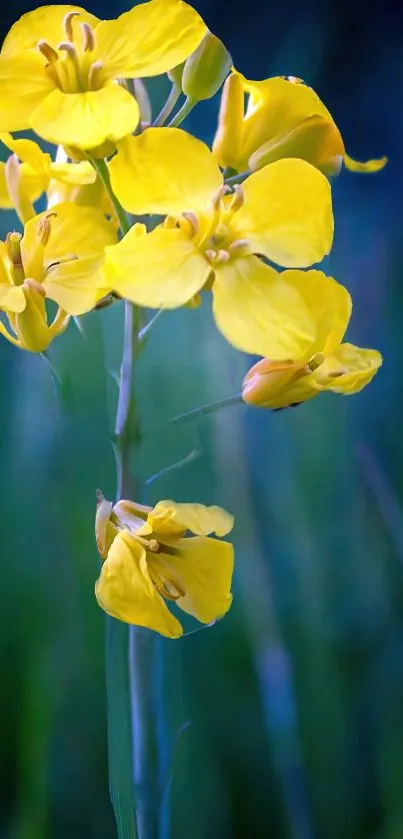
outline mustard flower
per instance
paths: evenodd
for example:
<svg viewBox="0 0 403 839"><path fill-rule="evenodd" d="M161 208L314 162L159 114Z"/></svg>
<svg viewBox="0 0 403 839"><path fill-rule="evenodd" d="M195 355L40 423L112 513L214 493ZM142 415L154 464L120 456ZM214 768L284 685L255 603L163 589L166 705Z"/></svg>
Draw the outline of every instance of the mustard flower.
<svg viewBox="0 0 403 839"><path fill-rule="evenodd" d="M44 352L55 336L65 329L70 315L77 315L88 311L110 291L104 285L104 276L101 270L104 246L116 239L114 228L106 221L101 212L68 204L62 204L33 218L25 225L23 235L16 232L9 233L5 242L0 242L0 310L7 315L8 327L0 320L0 333L16 346L34 352ZM45 299L53 300L59 307L53 321L49 325Z"/></svg>
<svg viewBox="0 0 403 839"><path fill-rule="evenodd" d="M212 146L220 165L239 171L254 170L281 158L296 157L306 160L328 175L338 174L343 163L348 169L358 172L374 172L383 168L387 161L386 157L362 163L354 160L346 153L341 135L330 113L314 90L295 77L275 77L260 81L250 81L235 70L227 79L223 89L219 116L218 129ZM245 94L248 98L246 109L244 104Z"/></svg>
<svg viewBox="0 0 403 839"><path fill-rule="evenodd" d="M233 569L233 548L231 544L211 537L212 532L221 537L227 535L233 527L233 517L224 510L216 506L208 507L198 504L178 504L170 500L161 501L152 509L124 499L113 505L100 495L96 518L96 540L103 563L100 576L96 584L96 597L102 609L119 620L148 628L172 638L179 638L183 633L183 627L167 606L167 602L175 602L183 611L207 625L223 616L229 609L232 601L231 584ZM187 531L196 535L188 537Z"/></svg>
<svg viewBox="0 0 403 839"><path fill-rule="evenodd" d="M110 161L110 173L113 189L126 209L136 214L151 213L168 215L163 225L143 237L131 230L115 247L106 248L105 270L107 283L122 296L140 305L155 308L173 308L187 304L204 289L212 288L214 317L219 328L228 340L239 349L275 358L289 357L300 351L301 343L310 345L314 332L313 320L301 296L281 275L254 254L262 255L283 267L308 266L322 259L332 245L333 223L330 188L325 176L303 160L281 160L253 174L231 194L227 194L222 174L213 155L204 144L180 129L150 128L138 136L126 138L119 143L117 155Z"/></svg>
<svg viewBox="0 0 403 839"><path fill-rule="evenodd" d="M285 271L284 275L288 282L298 290L312 312L316 325L316 336L312 346L298 357L275 361L267 359L259 360L245 376L242 395L245 402L256 406L278 409L298 404L314 397L324 390L345 394L355 394L371 381L382 363L382 357L377 350L359 348L351 344L342 342L351 314L351 298L345 287L319 271Z"/></svg>
<svg viewBox="0 0 403 839"><path fill-rule="evenodd" d="M0 131L16 131L31 128L41 137L51 142L84 149L93 149L108 141L114 141L133 131L139 121L139 110L136 100L121 81L125 79L159 75L181 63L196 49L206 33L206 27L197 12L181 0L150 0L136 6L115 20L101 21L80 7L72 5L58 5L42 6L22 16L12 27L5 39L0 56Z"/></svg>

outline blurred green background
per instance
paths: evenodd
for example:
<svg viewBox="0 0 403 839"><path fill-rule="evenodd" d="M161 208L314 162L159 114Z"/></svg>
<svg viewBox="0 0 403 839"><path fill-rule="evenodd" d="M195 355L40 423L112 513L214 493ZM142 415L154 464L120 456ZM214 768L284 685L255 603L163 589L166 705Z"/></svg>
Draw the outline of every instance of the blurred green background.
<svg viewBox="0 0 403 839"><path fill-rule="evenodd" d="M182 459L189 459L181 468L166 471L145 486L149 504L163 497L220 504L236 514L234 605L224 621L175 642L156 638L153 663L159 686L154 710L160 745L160 786L164 790L160 838L183 839L403 839L403 462L401 372L403 362L401 269L402 245L401 93L403 74L401 11L384 3L372 17L366 3L310 0L270 8L263 0L242 4L202 0L194 4L232 52L235 65L252 79L280 73L302 76L319 91L340 127L350 154L361 159L389 154L390 165L379 175L361 176L344 172L333 186L337 237L326 269L351 289L355 305L348 338L359 345L379 347L386 364L367 390L352 398L325 395L298 409L273 414L245 407L232 407L179 426L168 421L177 414L236 393L251 360L230 348L214 327L208 303L197 310L167 313L157 322L138 367L137 392L142 405L143 451L135 467L144 481ZM96 487L114 497L114 462L109 437L117 395L115 380L122 340L122 307L86 316L81 332L73 325L51 350L52 361L64 383L60 389L43 359L17 351L2 340L0 348L1 545L0 720L0 839L113 839L115 832L108 792L104 660L104 620L92 593L99 565L92 534ZM208 142L213 135L218 102L201 104L185 125ZM129 4L93 2L88 9L106 17L128 8ZM4 32L19 15L37 4L14 3L2 20ZM3 234L16 222L4 212L0 220ZM166 86L153 83L154 97L161 103Z"/></svg>

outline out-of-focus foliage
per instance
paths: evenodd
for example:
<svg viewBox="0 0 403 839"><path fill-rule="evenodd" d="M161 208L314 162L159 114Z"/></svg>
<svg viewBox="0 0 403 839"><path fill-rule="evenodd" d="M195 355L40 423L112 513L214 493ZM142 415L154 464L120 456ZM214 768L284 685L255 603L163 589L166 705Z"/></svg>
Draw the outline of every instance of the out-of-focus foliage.
<svg viewBox="0 0 403 839"><path fill-rule="evenodd" d="M167 698L166 726L161 726L161 785L166 791L161 834L171 809L172 839L267 839L401 839L403 832L403 467L401 371L403 365L401 268L402 186L400 151L403 117L394 105L400 98L403 64L395 20L381 6L373 18L358 0L351 7L337 1L254 5L199 0L195 5L232 54L234 63L249 79L290 72L311 82L332 112L352 155L361 159L389 154L391 164L379 175L366 177L343 172L334 187L336 226L335 246L327 268L352 291L356 306L347 339L362 346L377 346L384 353L384 367L370 388L352 399L326 395L297 409L271 414L241 405L179 425L168 421L177 414L236 393L251 360L233 351L215 329L207 307L163 314L154 328L139 366L138 392L142 402L145 445L138 468L144 480L191 455L183 467L165 472L147 486L147 502L163 497L219 504L235 513L237 561L234 604L225 621L174 643L156 638L154 665ZM121 304L86 317L81 330L73 325L50 354L61 385L42 358L15 351L3 341L0 348L1 551L0 714L0 836L6 839L111 839L115 836L107 785L104 670L104 620L92 593L99 566L92 532L96 487L113 497L114 465L109 433L117 392L115 379L122 339ZM188 122L206 141L214 135L217 102L204 102ZM124 8L100 2L89 7L100 15L113 16ZM151 85L159 106L164 98L159 81ZM15 18L29 5L13 4L8 13Z"/></svg>

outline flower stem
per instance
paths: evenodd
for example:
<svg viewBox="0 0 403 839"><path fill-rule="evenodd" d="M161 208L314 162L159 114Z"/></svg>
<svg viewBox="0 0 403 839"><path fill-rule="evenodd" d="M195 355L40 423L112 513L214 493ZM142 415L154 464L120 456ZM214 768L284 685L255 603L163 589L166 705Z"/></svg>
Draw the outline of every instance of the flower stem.
<svg viewBox="0 0 403 839"><path fill-rule="evenodd" d="M173 110L181 94L181 87L173 82L170 92L166 101L160 112L156 118L153 123L153 127L158 127L163 126Z"/></svg>
<svg viewBox="0 0 403 839"><path fill-rule="evenodd" d="M105 160L101 159L90 158L90 161L93 167L96 171L110 199L116 213L122 234L125 235L130 228L130 222L123 208L115 195L111 185L109 171Z"/></svg>
<svg viewBox="0 0 403 839"><path fill-rule="evenodd" d="M194 107L196 103L188 98L187 97L182 106L174 117L167 126L171 128L174 127L178 127L184 120L188 115Z"/></svg>
<svg viewBox="0 0 403 839"><path fill-rule="evenodd" d="M230 406L242 404L242 395L239 393L220 401L204 405L171 418L170 422L173 423L185 422L194 418L211 413Z"/></svg>

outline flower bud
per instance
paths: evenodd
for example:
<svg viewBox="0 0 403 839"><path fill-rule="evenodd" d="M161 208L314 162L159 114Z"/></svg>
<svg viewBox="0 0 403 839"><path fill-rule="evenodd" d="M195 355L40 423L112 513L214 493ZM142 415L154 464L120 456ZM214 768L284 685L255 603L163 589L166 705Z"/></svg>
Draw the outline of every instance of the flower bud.
<svg viewBox="0 0 403 839"><path fill-rule="evenodd" d="M244 112L244 90L242 78L238 73L231 73L226 79L222 92L217 131L213 143L213 153L223 168L230 167L237 168L237 162L242 148Z"/></svg>
<svg viewBox="0 0 403 839"><path fill-rule="evenodd" d="M185 62L184 62L169 70L167 74L169 79L173 84L182 89L182 78Z"/></svg>
<svg viewBox="0 0 403 839"><path fill-rule="evenodd" d="M26 302L25 310L18 313L8 313L8 318L10 325L18 340L18 345L23 349L33 352L44 352L56 336L62 333L68 325L69 316L59 310L52 324L48 326L45 302L45 292L41 284L32 279L26 279L22 286Z"/></svg>
<svg viewBox="0 0 403 839"><path fill-rule="evenodd" d="M231 57L222 42L212 33L208 32L197 49L186 60L182 76L182 89L187 98L193 102L204 100L212 97L219 90L230 70L232 62Z"/></svg>

